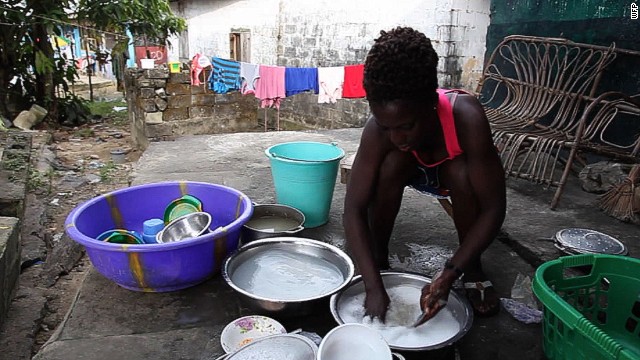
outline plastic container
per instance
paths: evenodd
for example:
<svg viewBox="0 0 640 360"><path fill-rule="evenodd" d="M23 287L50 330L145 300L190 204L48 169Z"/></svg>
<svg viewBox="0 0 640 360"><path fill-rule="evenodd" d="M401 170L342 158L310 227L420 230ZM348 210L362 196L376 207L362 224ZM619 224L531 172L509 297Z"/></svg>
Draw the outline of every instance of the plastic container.
<svg viewBox="0 0 640 360"><path fill-rule="evenodd" d="M138 232L134 231L130 231L123 229L114 229L106 231L99 235L98 234L97 240L111 243L124 244L143 244L144 242L142 236Z"/></svg>
<svg viewBox="0 0 640 360"><path fill-rule="evenodd" d="M550 359L640 359L640 260L617 255L584 254L564 257L544 263L537 269L532 289L544 306L543 333L543 346L546 357ZM580 272L587 269L588 273L584 275Z"/></svg>
<svg viewBox="0 0 640 360"><path fill-rule="evenodd" d="M202 212L203 206L201 200L194 196L190 195L184 195L179 198L172 201L165 209L163 218L165 225L167 225L178 218L191 213L198 212Z"/></svg>
<svg viewBox="0 0 640 360"><path fill-rule="evenodd" d="M70 212L65 223L65 229L70 238L83 245L92 264L102 275L127 289L148 292L162 292L183 289L200 283L219 273L226 257L237 250L241 228L251 217L253 210L251 200L240 191L222 185L185 181L153 183L124 188L94 198L79 205ZM200 236L164 244L115 244L96 240L98 235L109 229L126 229L142 232L143 221L152 218L160 218L166 204L189 192L203 201L205 211L213 216L212 226L214 230Z"/></svg>
<svg viewBox="0 0 640 360"><path fill-rule="evenodd" d="M143 58L145 59L140 59L141 67L143 69L153 69L155 65L155 60L153 59L149 59Z"/></svg>
<svg viewBox="0 0 640 360"><path fill-rule="evenodd" d="M179 62L170 62L169 61L168 66L170 73L180 73L181 71L181 63Z"/></svg>
<svg viewBox="0 0 640 360"><path fill-rule="evenodd" d="M304 228L310 228L317 227L327 223L333 195L340 160L344 157L345 152L335 144L327 144L315 142L291 142L274 145L264 151L270 161L277 203L293 207L301 211L305 217Z"/></svg>
<svg viewBox="0 0 640 360"><path fill-rule="evenodd" d="M110 150L111 159L113 163L118 164L122 164L126 162L126 153L121 149Z"/></svg>
<svg viewBox="0 0 640 360"><path fill-rule="evenodd" d="M142 237L144 242L148 244L153 244L157 243L156 236L159 232L163 230L164 226L164 220L157 218L154 218L143 221L143 232Z"/></svg>

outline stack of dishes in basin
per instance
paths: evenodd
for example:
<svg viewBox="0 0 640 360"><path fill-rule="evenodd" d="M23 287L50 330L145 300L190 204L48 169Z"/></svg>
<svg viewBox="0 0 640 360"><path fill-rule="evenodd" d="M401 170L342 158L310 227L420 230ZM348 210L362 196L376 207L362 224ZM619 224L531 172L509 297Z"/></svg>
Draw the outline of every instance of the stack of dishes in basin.
<svg viewBox="0 0 640 360"><path fill-rule="evenodd" d="M277 237L254 241L244 246L225 260L222 271L225 280L241 297L250 307L259 312L284 316L293 315L298 316L309 313L320 304L326 305L331 295L336 293L348 285L354 274L354 266L349 256L336 247L317 240L293 237Z"/></svg>
<svg viewBox="0 0 640 360"><path fill-rule="evenodd" d="M219 273L224 258L237 249L242 226L251 218L253 207L249 198L238 190L222 185L188 181L173 181L145 184L124 188L98 196L79 205L70 212L65 223L65 230L70 238L84 246L92 265L106 278L127 289L146 292L162 292L180 290L200 283ZM140 244L114 243L98 240L99 235L110 229L129 229L143 234L143 224L147 219L160 218L167 204L188 194L201 199L206 216L198 217L200 221L190 222L184 227L176 227L175 230L197 229L195 233L179 230L180 240L151 244ZM164 235L175 234L170 228Z"/></svg>

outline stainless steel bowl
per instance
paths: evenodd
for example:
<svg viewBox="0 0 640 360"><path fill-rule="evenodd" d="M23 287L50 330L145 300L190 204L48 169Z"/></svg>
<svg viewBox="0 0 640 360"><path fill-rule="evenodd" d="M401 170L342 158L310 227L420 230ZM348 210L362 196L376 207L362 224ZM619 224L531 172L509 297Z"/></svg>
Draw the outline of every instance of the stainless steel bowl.
<svg viewBox="0 0 640 360"><path fill-rule="evenodd" d="M467 299L452 290L449 295L447 307L460 325L460 330L456 335L446 341L436 344L418 347L403 347L390 345L391 349L402 351L423 351L439 349L454 343L463 337L471 328L473 321L473 311ZM330 309L335 321L339 324L345 324L340 314L342 307L350 298L363 294L365 292L364 285L360 274L352 279L351 283L342 290L331 297L330 302ZM421 288L430 283L431 279L419 274L404 272L385 271L381 273L385 288L390 288L395 286L404 285L415 286Z"/></svg>
<svg viewBox="0 0 640 360"><path fill-rule="evenodd" d="M243 225L241 236L241 244L243 245L259 239L288 236L295 236L304 229L303 225L305 221L305 217L302 212L292 207L280 204L254 204L254 210L251 219ZM255 220L267 217L287 219L292 220L292 227L285 229L270 229L259 226Z"/></svg>
<svg viewBox="0 0 640 360"><path fill-rule="evenodd" d="M194 212L180 217L172 221L167 225L156 236L157 243L166 243L178 241L199 236L208 231L211 223L211 215L205 212Z"/></svg>
<svg viewBox="0 0 640 360"><path fill-rule="evenodd" d="M269 360L281 360L285 358L300 360L315 360L317 356L318 346L307 338L301 335L293 334L277 334L257 339L233 353L227 355L218 359L237 360L250 360L254 359Z"/></svg>
<svg viewBox="0 0 640 360"><path fill-rule="evenodd" d="M355 269L352 261L349 256L335 246L319 241L310 239L293 237L280 237L257 240L243 246L225 260L222 270L222 274L226 282L239 293L242 299L254 310L263 313L284 316L292 315L297 316L308 314L322 306L326 309L329 297L347 286L353 277ZM312 256L325 260L337 267L344 279L341 284L331 291L314 297L291 300L284 300L276 298L267 298L253 294L244 289L232 280L234 272L244 263L254 261L255 257L266 251L275 249Z"/></svg>

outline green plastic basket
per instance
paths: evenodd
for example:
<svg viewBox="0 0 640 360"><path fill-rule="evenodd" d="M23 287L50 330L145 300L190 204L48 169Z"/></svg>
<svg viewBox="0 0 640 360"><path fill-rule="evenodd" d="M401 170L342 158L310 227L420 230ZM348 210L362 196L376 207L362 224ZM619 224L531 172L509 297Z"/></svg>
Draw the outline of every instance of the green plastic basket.
<svg viewBox="0 0 640 360"><path fill-rule="evenodd" d="M587 359L591 360L608 359L640 359L640 260L623 256L590 254L563 257L543 264L537 269L532 287L535 294L544 306L543 335L544 354L550 359Z"/></svg>

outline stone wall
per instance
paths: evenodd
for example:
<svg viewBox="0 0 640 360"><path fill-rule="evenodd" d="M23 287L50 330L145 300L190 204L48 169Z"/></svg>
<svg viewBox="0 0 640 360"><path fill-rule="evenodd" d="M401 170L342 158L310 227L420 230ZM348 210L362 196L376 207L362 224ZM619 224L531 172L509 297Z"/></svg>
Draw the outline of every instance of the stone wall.
<svg viewBox="0 0 640 360"><path fill-rule="evenodd" d="M243 96L238 91L225 94L215 94L204 85L191 86L189 72L171 73L163 66L154 69L128 69L125 80L130 122L134 144L138 149L145 149L150 141L174 139L176 136L255 131L265 131L265 121L268 129L294 130L317 129L329 129L362 126L368 115L368 105L364 99L339 99L336 104L317 104L317 95L309 93L299 94L283 99L279 111L275 109L261 109L258 100L252 95Z"/></svg>
<svg viewBox="0 0 640 360"><path fill-rule="evenodd" d="M14 294L20 272L21 253L20 234L20 219L24 219L25 201L30 171L32 137L30 133L10 131L11 132L0 133L0 189L0 247L0 325L4 322L6 316Z"/></svg>
<svg viewBox="0 0 640 360"><path fill-rule="evenodd" d="M164 66L153 69L128 69L126 76L126 90L133 141L137 148L145 149L149 141L170 139L177 136L246 131L254 131L258 129L257 110L257 101L254 97L242 96L237 92L226 94L215 94L202 86L191 86L189 72L171 73Z"/></svg>
<svg viewBox="0 0 640 360"><path fill-rule="evenodd" d="M8 312L18 280L20 272L20 251L19 228L19 219L12 217L0 217L0 324L4 323L5 318Z"/></svg>

